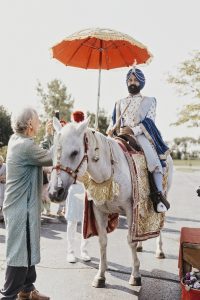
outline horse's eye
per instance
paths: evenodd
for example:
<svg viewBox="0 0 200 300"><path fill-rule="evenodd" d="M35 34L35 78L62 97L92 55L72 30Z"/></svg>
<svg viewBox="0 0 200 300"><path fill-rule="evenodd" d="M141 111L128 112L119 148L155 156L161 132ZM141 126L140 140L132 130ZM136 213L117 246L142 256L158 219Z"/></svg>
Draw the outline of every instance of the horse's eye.
<svg viewBox="0 0 200 300"><path fill-rule="evenodd" d="M77 156L78 152L79 151L75 150L71 153L70 157L73 158L75 158Z"/></svg>

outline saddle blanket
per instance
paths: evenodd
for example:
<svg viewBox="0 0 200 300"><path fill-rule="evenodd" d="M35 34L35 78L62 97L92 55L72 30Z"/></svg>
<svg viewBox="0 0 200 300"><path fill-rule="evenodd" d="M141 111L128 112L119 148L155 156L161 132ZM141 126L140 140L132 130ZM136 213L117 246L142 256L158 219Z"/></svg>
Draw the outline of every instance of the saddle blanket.
<svg viewBox="0 0 200 300"><path fill-rule="evenodd" d="M133 190L133 222L131 230L131 237L133 242L142 241L152 238L156 237L160 234L160 230L163 228L165 215L164 213L155 213L152 202L150 198L150 187L149 183L147 166L145 157L142 152L133 152L127 151L123 146L125 145L120 145L123 150L129 165L132 180ZM83 232L84 238L88 238L92 236L98 235L97 228L93 211L93 201L88 201L87 194L85 199L84 222L84 227ZM119 215L115 213L116 214L109 214L107 232L112 232L118 225L118 219ZM163 187L165 192L167 185L167 171L163 181Z"/></svg>
<svg viewBox="0 0 200 300"><path fill-rule="evenodd" d="M133 187L134 187L133 192L133 197L134 201L133 206L133 221L131 233L132 233L132 241L141 241L146 240L150 238L156 237L160 234L160 230L164 227L164 221L165 213L155 213L152 202L150 198L150 187L149 183L147 166L145 158L143 153L132 153L131 158L133 165L132 175ZM166 178L166 174L163 183L166 186L167 182ZM164 190L166 190L166 187L164 187Z"/></svg>

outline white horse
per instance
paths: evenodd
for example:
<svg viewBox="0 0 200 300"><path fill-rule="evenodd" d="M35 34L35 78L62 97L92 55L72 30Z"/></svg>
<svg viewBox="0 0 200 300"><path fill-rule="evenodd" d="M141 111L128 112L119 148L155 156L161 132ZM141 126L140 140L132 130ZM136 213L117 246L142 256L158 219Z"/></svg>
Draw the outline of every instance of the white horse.
<svg viewBox="0 0 200 300"><path fill-rule="evenodd" d="M108 221L108 214L113 213L125 213L127 218L128 230L127 240L132 252L132 272L129 281L130 285L141 286L140 262L137 253L137 243L132 241L131 236L131 226L133 222L132 209L133 204L132 197L132 186L129 168L126 158L118 143L113 139L109 138L98 132L87 128L88 124L88 119L81 123L77 124L70 123L62 128L58 120L54 118L54 127L57 133L54 144L54 167L51 176L49 188L49 195L51 199L56 199L59 201L65 200L70 186L73 183L77 176L80 177L87 171L93 180L97 183L101 183L106 181L111 178L113 172L114 181L119 184L119 195L115 197L113 201L107 201L105 205L97 206L93 205L99 239L100 249L100 258L99 269L92 283L94 287L105 287L105 272L107 268L106 248L107 246L107 233L106 229ZM172 161L169 157L170 169L170 174L172 174Z"/></svg>

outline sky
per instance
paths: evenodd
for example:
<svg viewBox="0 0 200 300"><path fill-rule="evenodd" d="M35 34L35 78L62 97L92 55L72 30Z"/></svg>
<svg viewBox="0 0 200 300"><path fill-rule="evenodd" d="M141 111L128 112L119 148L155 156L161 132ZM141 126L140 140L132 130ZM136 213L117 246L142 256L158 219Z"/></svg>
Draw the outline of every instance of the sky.
<svg viewBox="0 0 200 300"><path fill-rule="evenodd" d="M98 80L98 70L86 70L65 66L51 57L51 47L73 33L82 29L99 27L113 29L128 34L148 47L154 57L151 64L139 67L145 73L146 83L142 93L147 96L154 96L157 100L157 112L156 123L165 140L169 141L176 137L191 136L195 138L200 136L199 129L195 128L189 129L185 126L174 127L169 125L177 120L177 115L183 105L195 101L188 98L184 99L177 94L173 86L167 83L167 73L175 74L178 66L184 60L189 58L192 51L199 49L200 43L199 35L200 21L199 15L200 5L199 0L150 0L126 0L122 1L116 0L78 0L74 1L60 0L0 0L0 35L1 39L0 72L1 79L0 92L0 104L6 107L9 113L25 105L31 105L39 108L39 99L36 92L36 87L38 79L44 87L50 81L56 78L61 80L67 87L68 91L75 100L74 109L80 109L84 111L96 112ZM128 68L121 68L102 72L100 105L110 116L115 101L126 96L127 92L125 80Z"/></svg>

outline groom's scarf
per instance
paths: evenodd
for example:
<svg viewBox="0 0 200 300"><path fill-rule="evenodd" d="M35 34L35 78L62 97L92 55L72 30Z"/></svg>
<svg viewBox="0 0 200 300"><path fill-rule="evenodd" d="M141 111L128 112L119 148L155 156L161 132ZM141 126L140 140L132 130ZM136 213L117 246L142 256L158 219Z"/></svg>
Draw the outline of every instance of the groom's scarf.
<svg viewBox="0 0 200 300"><path fill-rule="evenodd" d="M168 147L163 140L161 135L154 122L152 119L146 117L140 124L141 127L146 137L154 144L155 148L160 160L162 167L165 167L166 165L166 157L167 155L170 151Z"/></svg>

